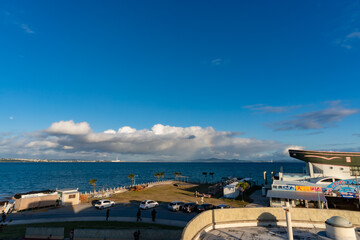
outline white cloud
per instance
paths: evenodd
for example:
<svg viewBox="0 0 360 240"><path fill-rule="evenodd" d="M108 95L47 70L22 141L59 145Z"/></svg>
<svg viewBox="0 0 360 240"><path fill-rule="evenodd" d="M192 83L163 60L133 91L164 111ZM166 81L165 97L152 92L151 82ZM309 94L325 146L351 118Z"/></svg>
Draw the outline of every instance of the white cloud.
<svg viewBox="0 0 360 240"><path fill-rule="evenodd" d="M118 129L118 133L126 133L124 134L129 133L135 133L136 131L137 130L128 126L124 126L124 127Z"/></svg>
<svg viewBox="0 0 360 240"><path fill-rule="evenodd" d="M356 38L360 39L360 32L353 32L349 34L348 33L347 38Z"/></svg>
<svg viewBox="0 0 360 240"><path fill-rule="evenodd" d="M43 140L45 141L33 141L25 145L25 147L32 148L54 148L58 146L59 145L55 142L47 141Z"/></svg>
<svg viewBox="0 0 360 240"><path fill-rule="evenodd" d="M184 127L180 127L158 124L154 125L151 129L143 129L139 130L126 126L122 127L117 131L110 129L103 132L93 132L87 122L76 123L73 121L61 121L53 123L46 130L24 135L17 138L0 146L4 153L13 152L18 149L19 154L42 156L46 158L57 158L114 159L114 155L126 160L142 160L155 159L176 160L187 160L205 158L220 158L231 159L235 158L244 160L259 159L283 148L284 144L271 140L261 140L253 138L249 138L239 137L239 132L217 131L211 127L204 128L199 126Z"/></svg>
<svg viewBox="0 0 360 240"><path fill-rule="evenodd" d="M297 108L300 106L269 106L262 104L258 104L254 105L250 105L246 106L243 107L254 111L260 112L273 113L280 113L284 112L289 111L295 108Z"/></svg>
<svg viewBox="0 0 360 240"><path fill-rule="evenodd" d="M74 149L74 147L72 146L63 146L63 149L67 150Z"/></svg>
<svg viewBox="0 0 360 240"><path fill-rule="evenodd" d="M298 150L304 150L304 147L301 146L291 145L289 146L288 146L283 150L283 154L285 155L289 155L289 149Z"/></svg>
<svg viewBox="0 0 360 240"><path fill-rule="evenodd" d="M27 24L19 24L19 25L25 32L30 34L34 34L34 31L31 29L30 28Z"/></svg>
<svg viewBox="0 0 360 240"><path fill-rule="evenodd" d="M15 118L12 116L10 116L9 119L12 120Z"/></svg>
<svg viewBox="0 0 360 240"><path fill-rule="evenodd" d="M218 59L213 59L211 62L212 65L221 65L223 62L224 61L220 58L216 58Z"/></svg>
<svg viewBox="0 0 360 240"><path fill-rule="evenodd" d="M337 42L340 46L349 50L352 49L355 44L358 44L360 37L360 33L358 30L347 35L342 39L338 40Z"/></svg>
<svg viewBox="0 0 360 240"><path fill-rule="evenodd" d="M84 135L90 133L91 130L89 124L86 122L76 123L72 120L69 121L62 121L53 123L47 130L46 128L46 132L50 134L56 134L75 135Z"/></svg>

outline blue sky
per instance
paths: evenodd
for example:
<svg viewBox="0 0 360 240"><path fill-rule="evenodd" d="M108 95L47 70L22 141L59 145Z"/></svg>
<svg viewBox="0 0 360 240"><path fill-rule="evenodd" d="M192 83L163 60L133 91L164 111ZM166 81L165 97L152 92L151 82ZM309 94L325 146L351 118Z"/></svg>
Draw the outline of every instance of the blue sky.
<svg viewBox="0 0 360 240"><path fill-rule="evenodd" d="M111 159L115 156L130 160L159 158L172 159L213 157L253 159L286 157L280 154L290 145L316 150L360 150L359 108L360 66L360 1L304 1L300 2L276 1L87 1L0 1L0 133L0 156L55 158L98 158ZM111 139L102 140L103 132L109 129L115 130ZM123 133L117 129L127 126L137 130ZM166 133L151 129L158 124L166 128ZM187 133L195 143L182 143ZM210 133L204 131L208 126L214 130ZM77 128L85 129L79 136ZM147 140L146 133L155 135ZM197 126L202 129L193 130L190 126ZM95 135L89 141L89 134ZM184 156L183 151L191 153Z"/></svg>

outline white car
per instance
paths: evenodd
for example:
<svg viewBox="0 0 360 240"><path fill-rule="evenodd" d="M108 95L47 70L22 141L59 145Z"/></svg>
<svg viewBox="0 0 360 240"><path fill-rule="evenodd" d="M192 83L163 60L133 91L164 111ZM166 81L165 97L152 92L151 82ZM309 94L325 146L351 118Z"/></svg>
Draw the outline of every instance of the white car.
<svg viewBox="0 0 360 240"><path fill-rule="evenodd" d="M184 207L184 202L176 201L174 201L168 204L168 209L171 211L178 211L182 210L183 205Z"/></svg>
<svg viewBox="0 0 360 240"><path fill-rule="evenodd" d="M102 209L110 207L115 206L115 202L114 201L106 200L100 200L96 202L94 206L96 207L94 208Z"/></svg>
<svg viewBox="0 0 360 240"><path fill-rule="evenodd" d="M157 207L160 205L155 201L151 200L145 200L141 202L139 207L142 209L147 209Z"/></svg>

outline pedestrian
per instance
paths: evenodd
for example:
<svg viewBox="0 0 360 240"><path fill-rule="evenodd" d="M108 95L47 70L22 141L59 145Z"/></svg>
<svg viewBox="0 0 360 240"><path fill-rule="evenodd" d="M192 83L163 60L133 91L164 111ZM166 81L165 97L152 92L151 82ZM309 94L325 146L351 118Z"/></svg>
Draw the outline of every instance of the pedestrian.
<svg viewBox="0 0 360 240"><path fill-rule="evenodd" d="M2 217L1 215L2 219L2 220L0 221L5 223L6 221L6 217L7 217L5 212L3 209L2 213Z"/></svg>
<svg viewBox="0 0 360 240"><path fill-rule="evenodd" d="M71 229L70 234L70 240L73 240L74 238L74 229Z"/></svg>
<svg viewBox="0 0 360 240"><path fill-rule="evenodd" d="M151 213L152 217L152 221L155 222L156 216L157 213L155 209L153 209L153 211Z"/></svg>
<svg viewBox="0 0 360 240"><path fill-rule="evenodd" d="M134 239L135 240L139 240L140 238L140 230L139 229L133 233Z"/></svg>
<svg viewBox="0 0 360 240"><path fill-rule="evenodd" d="M202 205L204 202L204 197L202 195L201 200Z"/></svg>
<svg viewBox="0 0 360 240"><path fill-rule="evenodd" d="M139 208L136 215L137 215L137 222L140 221L142 221L141 215L141 211Z"/></svg>
<svg viewBox="0 0 360 240"><path fill-rule="evenodd" d="M106 221L108 221L110 210L111 209L107 209L106 216Z"/></svg>

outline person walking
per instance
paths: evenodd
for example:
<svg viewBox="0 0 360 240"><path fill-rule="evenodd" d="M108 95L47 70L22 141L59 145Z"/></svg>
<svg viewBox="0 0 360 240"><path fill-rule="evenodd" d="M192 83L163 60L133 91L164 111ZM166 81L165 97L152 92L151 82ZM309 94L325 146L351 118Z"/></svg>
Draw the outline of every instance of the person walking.
<svg viewBox="0 0 360 240"><path fill-rule="evenodd" d="M110 210L111 209L107 209L106 216L106 221L108 221Z"/></svg>
<svg viewBox="0 0 360 240"><path fill-rule="evenodd" d="M7 217L5 212L3 209L2 214L1 218L3 219L0 221L5 223L6 221L6 217Z"/></svg>
<svg viewBox="0 0 360 240"><path fill-rule="evenodd" d="M152 221L155 222L156 216L157 213L155 209L153 209L153 211L151 213L152 217Z"/></svg>
<svg viewBox="0 0 360 240"><path fill-rule="evenodd" d="M133 233L134 239L135 240L139 240L140 238L140 230L139 229Z"/></svg>
<svg viewBox="0 0 360 240"><path fill-rule="evenodd" d="M137 222L140 221L142 221L141 215L141 211L139 208L136 215L137 217Z"/></svg>

